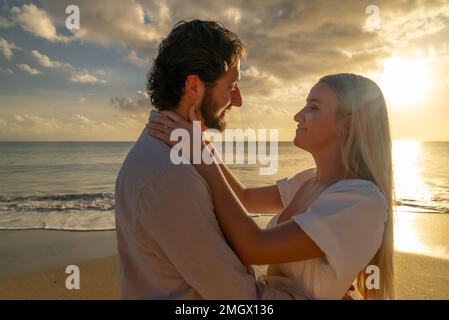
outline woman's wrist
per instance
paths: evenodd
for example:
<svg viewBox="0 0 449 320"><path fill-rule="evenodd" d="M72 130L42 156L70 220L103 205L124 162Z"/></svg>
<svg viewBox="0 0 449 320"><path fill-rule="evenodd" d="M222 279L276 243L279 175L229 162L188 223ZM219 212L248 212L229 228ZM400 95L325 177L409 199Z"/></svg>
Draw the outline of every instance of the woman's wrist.
<svg viewBox="0 0 449 320"><path fill-rule="evenodd" d="M209 173L214 170L214 166L218 166L218 164L214 156L215 150L212 148L204 144L201 148L202 152L201 150L202 155L201 160L199 163L195 163L193 164L197 171L205 177Z"/></svg>

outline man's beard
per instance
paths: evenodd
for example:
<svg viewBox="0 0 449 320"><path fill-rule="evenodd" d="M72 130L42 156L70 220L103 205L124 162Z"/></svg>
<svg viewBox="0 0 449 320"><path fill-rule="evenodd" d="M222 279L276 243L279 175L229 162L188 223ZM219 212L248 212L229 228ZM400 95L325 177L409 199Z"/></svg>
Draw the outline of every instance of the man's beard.
<svg viewBox="0 0 449 320"><path fill-rule="evenodd" d="M212 88L206 87L203 99L199 107L199 110L204 122L204 124L207 128L220 130L218 131L222 132L226 128L226 124L223 113L224 109L221 114L217 116L216 112L221 108L213 101L212 94Z"/></svg>

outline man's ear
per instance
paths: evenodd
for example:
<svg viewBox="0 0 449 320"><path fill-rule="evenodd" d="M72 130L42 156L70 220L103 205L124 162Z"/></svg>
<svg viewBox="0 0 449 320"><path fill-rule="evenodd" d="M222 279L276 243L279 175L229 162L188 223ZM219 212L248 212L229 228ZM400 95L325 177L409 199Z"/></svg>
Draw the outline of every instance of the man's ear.
<svg viewBox="0 0 449 320"><path fill-rule="evenodd" d="M185 94L193 104L197 104L201 101L204 94L205 89L205 85L203 81L196 75L188 75L185 81L185 85L184 90Z"/></svg>

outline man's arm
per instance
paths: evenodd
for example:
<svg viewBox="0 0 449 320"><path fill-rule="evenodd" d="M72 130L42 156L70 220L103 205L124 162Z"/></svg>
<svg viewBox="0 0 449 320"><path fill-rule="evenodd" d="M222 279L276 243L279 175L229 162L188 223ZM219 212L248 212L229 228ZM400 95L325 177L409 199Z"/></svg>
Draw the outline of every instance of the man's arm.
<svg viewBox="0 0 449 320"><path fill-rule="evenodd" d="M166 255L184 279L205 299L292 299L289 294L257 283L253 277L247 273L244 266L227 244L214 215L212 202L206 185L192 167L179 167L160 175L147 185L140 197L139 204L140 225L139 229L149 233L159 244ZM140 234L140 238L144 238L146 234Z"/></svg>

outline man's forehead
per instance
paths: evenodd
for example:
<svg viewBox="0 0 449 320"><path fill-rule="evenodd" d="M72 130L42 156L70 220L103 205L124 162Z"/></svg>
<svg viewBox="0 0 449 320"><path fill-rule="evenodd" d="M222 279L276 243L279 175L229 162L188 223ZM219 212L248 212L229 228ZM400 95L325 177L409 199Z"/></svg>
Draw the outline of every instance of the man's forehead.
<svg viewBox="0 0 449 320"><path fill-rule="evenodd" d="M240 60L239 60L231 66L225 73L225 78L231 82L239 81L241 77L240 66Z"/></svg>

